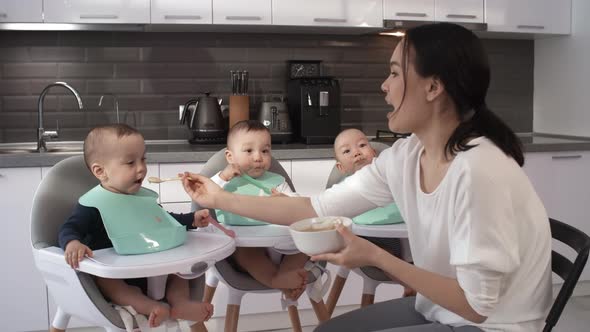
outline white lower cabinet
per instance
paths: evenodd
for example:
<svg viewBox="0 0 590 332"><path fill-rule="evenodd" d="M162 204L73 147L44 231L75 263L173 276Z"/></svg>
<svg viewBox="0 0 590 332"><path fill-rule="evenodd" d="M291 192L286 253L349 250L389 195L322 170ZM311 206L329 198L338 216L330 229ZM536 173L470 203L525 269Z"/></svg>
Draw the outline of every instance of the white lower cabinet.
<svg viewBox="0 0 590 332"><path fill-rule="evenodd" d="M2 331L19 331L48 330L47 293L46 288L40 273L36 268L33 257L30 237L30 216L32 208L32 199L41 179L41 170L38 166L29 168L0 168L0 210L4 216L3 231L4 237L0 244L0 251L4 258L4 267L0 276L0 293L2 297L0 304L0 312L2 312Z"/></svg>
<svg viewBox="0 0 590 332"><path fill-rule="evenodd" d="M330 173L335 165L334 159L323 159L319 160L292 160L292 180L298 193L303 196L310 196L318 194L324 190Z"/></svg>
<svg viewBox="0 0 590 332"><path fill-rule="evenodd" d="M526 154L524 169L541 199L550 217L571 225L587 234L590 234L590 219L585 208L590 206L590 178L588 174L590 167L590 151L571 151L569 152L538 152ZM590 266L587 265L580 280L590 280Z"/></svg>

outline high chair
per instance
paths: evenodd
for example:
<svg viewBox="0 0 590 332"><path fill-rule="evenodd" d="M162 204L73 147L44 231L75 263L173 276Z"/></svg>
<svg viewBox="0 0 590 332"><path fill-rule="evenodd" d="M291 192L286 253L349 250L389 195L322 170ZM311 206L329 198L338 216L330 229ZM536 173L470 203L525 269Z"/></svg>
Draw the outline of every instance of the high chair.
<svg viewBox="0 0 590 332"><path fill-rule="evenodd" d="M57 244L59 226L66 220L81 195L98 184L98 180L88 171L82 156L74 156L58 162L44 177L34 196L31 217L31 243L36 266L40 271L51 295L58 306L56 315L51 325L51 332L65 331L71 316L76 316L94 325L103 327L107 332L124 331L125 327L120 315L102 295L94 282L94 275L109 278L128 278L149 277L148 288L162 294L166 275L176 273L185 278L197 278L190 281L191 294L192 298L200 298L203 280L201 276L209 266L231 254L235 249L235 242L230 237L189 231L184 245L165 251L144 255L118 256L112 248L95 250L93 258L85 258L80 264L79 269L74 270L65 262L63 250ZM160 281L159 288L156 281Z"/></svg>
<svg viewBox="0 0 590 332"><path fill-rule="evenodd" d="M405 227L400 227L397 225L380 225L370 226L364 225L359 227L359 225L353 225L352 232L358 235L365 236L369 236L369 240L385 248L390 253L407 261L411 260ZM398 282L393 280L378 268L368 266L355 269L353 271L363 278L363 288L361 300L361 307L373 304L376 288L382 283L398 284ZM336 275L326 303L327 310L331 316L350 272L347 268L340 266ZM334 165L329 177L326 186L326 190L344 179L344 177ZM382 234L385 228L392 230L394 234L399 234L400 238L384 237L374 237L374 234ZM371 146L376 150L377 154L391 146L377 142L370 142Z"/></svg>
<svg viewBox="0 0 590 332"><path fill-rule="evenodd" d="M237 331L237 327L242 297L248 293L267 293L280 292L280 290L269 288L260 283L248 274L238 271L225 259L216 263L206 274L206 283L204 301L211 303L218 283L222 281L228 288L228 296L225 326L225 332ZM292 254L297 253L286 226L270 225L262 226L242 226L228 227L237 232L236 246L241 246L247 242L249 247L272 247L285 254ZM322 298L323 294L317 296L317 289L313 287L319 285L314 282L322 283L321 274L316 266L308 261L307 268L312 268L308 276L309 281L307 291L311 303L317 317L320 322L328 320L329 316ZM200 173L205 176L211 177L228 166L225 157L225 148L213 155L204 166ZM293 331L301 331L301 325L297 308L297 301L285 300L282 305L287 307L292 325ZM278 161L273 157L269 171L279 174L285 178L291 190L295 192L293 184L289 176ZM249 236L254 232L259 234L262 230L268 236ZM325 261L320 264L325 267ZM193 201L193 208L197 207Z"/></svg>

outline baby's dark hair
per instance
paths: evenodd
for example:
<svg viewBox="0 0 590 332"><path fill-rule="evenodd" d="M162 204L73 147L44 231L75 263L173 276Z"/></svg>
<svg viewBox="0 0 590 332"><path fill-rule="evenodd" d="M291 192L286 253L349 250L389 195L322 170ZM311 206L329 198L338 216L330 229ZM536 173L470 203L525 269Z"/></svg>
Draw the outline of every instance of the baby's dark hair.
<svg viewBox="0 0 590 332"><path fill-rule="evenodd" d="M270 130L259 121L255 120L245 120L238 122L229 130L227 138L227 144L228 148L232 145L232 141L235 137L237 133L244 131L247 132L252 131L256 132L263 131L267 132L270 136Z"/></svg>
<svg viewBox="0 0 590 332"><path fill-rule="evenodd" d="M138 130L126 124L111 124L94 127L88 134L84 141L83 149L86 166L90 169L92 164L97 160L99 155L103 153L102 148L104 145L105 138L111 135L114 135L118 138L134 135L142 135Z"/></svg>

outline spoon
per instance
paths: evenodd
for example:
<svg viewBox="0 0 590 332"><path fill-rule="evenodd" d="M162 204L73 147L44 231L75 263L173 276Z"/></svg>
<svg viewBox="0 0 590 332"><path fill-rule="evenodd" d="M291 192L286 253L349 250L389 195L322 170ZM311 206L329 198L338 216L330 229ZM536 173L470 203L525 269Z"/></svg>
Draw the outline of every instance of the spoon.
<svg viewBox="0 0 590 332"><path fill-rule="evenodd" d="M231 230L228 229L223 226L216 220L210 216L208 216L206 220L211 224L220 230L228 236L235 239L236 235L235 231Z"/></svg>
<svg viewBox="0 0 590 332"><path fill-rule="evenodd" d="M154 177L148 177L148 182L151 183L160 183L164 182L171 181L181 180L181 177L164 178Z"/></svg>

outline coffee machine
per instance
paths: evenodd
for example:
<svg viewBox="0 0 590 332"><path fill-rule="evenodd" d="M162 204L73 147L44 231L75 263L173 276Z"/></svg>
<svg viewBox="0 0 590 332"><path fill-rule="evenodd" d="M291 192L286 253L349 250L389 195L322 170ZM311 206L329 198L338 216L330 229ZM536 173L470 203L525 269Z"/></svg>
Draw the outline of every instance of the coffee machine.
<svg viewBox="0 0 590 332"><path fill-rule="evenodd" d="M321 76L316 77L296 78L288 81L288 109L291 114L293 130L296 135L299 135L300 140L306 144L332 144L340 131L340 115L341 111L340 98L340 89L338 80L331 77Z"/></svg>

